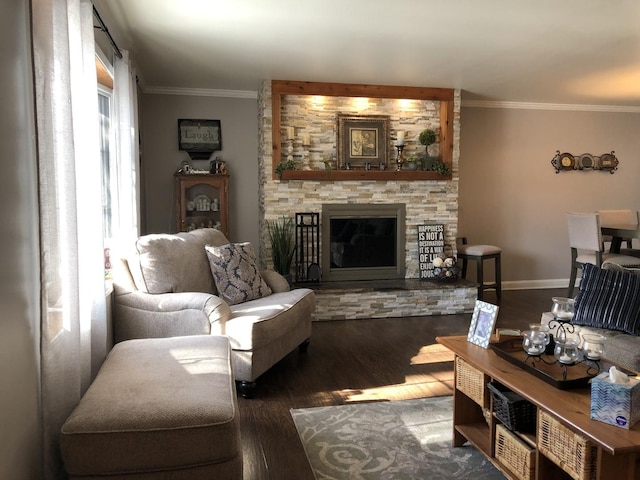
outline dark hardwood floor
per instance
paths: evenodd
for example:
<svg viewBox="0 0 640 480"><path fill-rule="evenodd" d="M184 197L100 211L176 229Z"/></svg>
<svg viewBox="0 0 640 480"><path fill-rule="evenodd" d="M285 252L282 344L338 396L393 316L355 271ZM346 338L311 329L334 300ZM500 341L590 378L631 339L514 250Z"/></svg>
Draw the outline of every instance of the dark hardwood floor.
<svg viewBox="0 0 640 480"><path fill-rule="evenodd" d="M256 395L253 399L239 398L244 467L244 480L314 480L290 414L290 409L373 401L396 400L452 394L453 367L452 355L435 342L435 337L449 335L467 335L471 314L461 315L410 317L379 319L315 322L308 353L293 352L258 379ZM508 327L524 329L532 322L539 322L542 313L551 309L551 296L562 296L567 292L562 289L503 291L496 327ZM486 292L484 301L497 303L493 292Z"/></svg>

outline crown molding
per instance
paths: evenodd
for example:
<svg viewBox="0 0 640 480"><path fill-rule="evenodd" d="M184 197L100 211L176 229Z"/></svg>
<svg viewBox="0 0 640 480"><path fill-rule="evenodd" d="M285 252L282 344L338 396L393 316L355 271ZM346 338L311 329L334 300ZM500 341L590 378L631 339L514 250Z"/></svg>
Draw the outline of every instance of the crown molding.
<svg viewBox="0 0 640 480"><path fill-rule="evenodd" d="M472 100L462 100L461 107L478 108L513 109L530 110L565 111L577 111L600 112L623 113L640 113L640 106L589 105L522 102L496 101ZM199 96L204 97L241 98L252 99L257 99L257 91L241 90L207 89L172 87L165 87L147 86L142 88L143 93L148 94L171 95Z"/></svg>
<svg viewBox="0 0 640 480"><path fill-rule="evenodd" d="M253 99L257 99L257 91L232 90L214 89L183 88L175 87L162 87L146 86L142 88L143 93L148 94L171 95L193 96L208 97L240 98Z"/></svg>
<svg viewBox="0 0 640 480"><path fill-rule="evenodd" d="M624 106L602 105L559 104L545 103L514 102L500 101L466 100L462 100L461 107L480 108L513 109L532 110L572 111L604 112L621 113L640 113L640 106Z"/></svg>

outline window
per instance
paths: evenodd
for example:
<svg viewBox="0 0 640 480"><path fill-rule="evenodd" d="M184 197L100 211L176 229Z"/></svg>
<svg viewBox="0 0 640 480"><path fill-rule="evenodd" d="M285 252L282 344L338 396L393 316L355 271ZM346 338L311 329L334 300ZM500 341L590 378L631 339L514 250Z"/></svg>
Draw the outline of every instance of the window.
<svg viewBox="0 0 640 480"><path fill-rule="evenodd" d="M114 225L115 213L114 208L117 189L117 181L115 156L112 152L113 138L113 132L111 126L112 117L113 81L111 74L101 59L101 53L97 53L95 62L98 80L98 100L100 156L102 177L102 218L104 241L104 262L105 278L110 278L111 270L110 249L114 235Z"/></svg>

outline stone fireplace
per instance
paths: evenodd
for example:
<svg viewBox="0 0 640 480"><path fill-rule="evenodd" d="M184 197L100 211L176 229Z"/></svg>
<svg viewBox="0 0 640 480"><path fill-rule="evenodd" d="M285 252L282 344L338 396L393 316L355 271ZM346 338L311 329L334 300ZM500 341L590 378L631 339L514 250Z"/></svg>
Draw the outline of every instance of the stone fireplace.
<svg viewBox="0 0 640 480"><path fill-rule="evenodd" d="M455 91L454 112L452 179L448 180L332 180L330 174L321 180L277 180L272 178L273 163L281 161L273 158L271 123L272 109L271 82L264 81L258 95L260 128L259 149L259 186L261 233L259 257L264 266L271 266L269 243L264 223L266 219L275 219L283 215L294 218L296 213L305 212L321 213L324 206L341 204L378 206L394 204L405 205L404 238L397 246L404 256L403 277L412 285L411 281L419 277L417 226L429 222L445 224L445 243L454 245L457 234L458 208L458 180L460 91ZM302 169L322 166L322 159L335 155L335 117L338 112L357 112L365 115L382 114L389 115L392 131L402 130L409 131L407 139L415 139L419 131L426 125L439 124L437 102L417 101L410 102L392 99L356 99L337 97L320 105L316 97L287 95L281 106L282 125L294 126L296 132L311 132L311 145L306 147L296 141L293 152ZM472 311L475 300L475 288L458 288L447 285L425 298L423 284L411 286L397 294L374 292L345 292L344 289L330 293L330 286L318 296L318 315L326 315L320 319L351 318L367 318L378 316L424 315ZM326 293L334 306L320 304ZM327 235L327 226L321 220L320 229L321 235ZM345 302L353 302L353 307L345 306Z"/></svg>

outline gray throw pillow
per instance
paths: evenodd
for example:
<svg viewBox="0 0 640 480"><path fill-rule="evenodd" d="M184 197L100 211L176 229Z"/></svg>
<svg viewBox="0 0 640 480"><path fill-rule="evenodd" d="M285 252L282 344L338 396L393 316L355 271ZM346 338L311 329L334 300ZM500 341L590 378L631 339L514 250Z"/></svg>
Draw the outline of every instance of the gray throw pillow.
<svg viewBox="0 0 640 480"><path fill-rule="evenodd" d="M206 245L205 249L218 293L228 304L233 305L270 295L272 291L262 278L256 265L254 249L251 244L247 243L232 243L221 246Z"/></svg>
<svg viewBox="0 0 640 480"><path fill-rule="evenodd" d="M601 269L591 264L585 264L578 294L575 304L575 314L572 323L576 325L622 331L634 335L640 335L640 277L631 272Z"/></svg>

